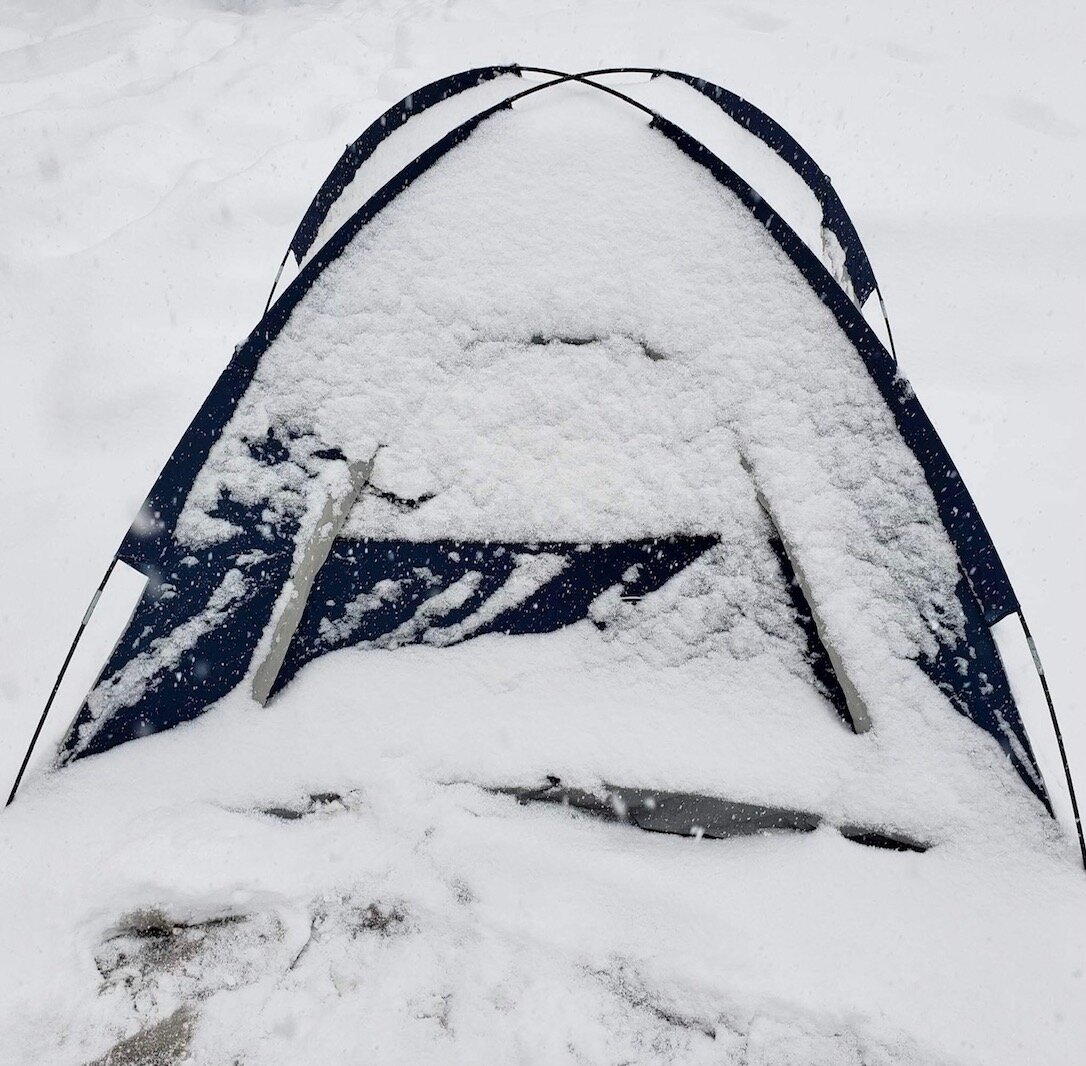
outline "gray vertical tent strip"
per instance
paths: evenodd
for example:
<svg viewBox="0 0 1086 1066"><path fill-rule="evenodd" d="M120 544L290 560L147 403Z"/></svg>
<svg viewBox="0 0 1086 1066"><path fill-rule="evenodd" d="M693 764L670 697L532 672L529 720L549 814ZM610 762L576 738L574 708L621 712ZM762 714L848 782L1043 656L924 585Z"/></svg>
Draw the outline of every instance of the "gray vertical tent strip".
<svg viewBox="0 0 1086 1066"><path fill-rule="evenodd" d="M299 625L318 572L327 559L333 545L359 495L371 477L376 456L349 463L349 486L341 496L329 496L287 585L286 602L274 628L268 653L255 671L252 687L254 699L263 706L267 703L285 659L291 641Z"/></svg>
<svg viewBox="0 0 1086 1066"><path fill-rule="evenodd" d="M857 734L870 731L872 723L868 709L850 678L847 668L828 633L825 621L819 608L819 600L812 590L787 534L780 526L767 499L761 489L752 466L745 456L741 456L742 465L753 483L757 501L773 528L792 567L797 582L810 611L812 622L842 690L853 730Z"/></svg>

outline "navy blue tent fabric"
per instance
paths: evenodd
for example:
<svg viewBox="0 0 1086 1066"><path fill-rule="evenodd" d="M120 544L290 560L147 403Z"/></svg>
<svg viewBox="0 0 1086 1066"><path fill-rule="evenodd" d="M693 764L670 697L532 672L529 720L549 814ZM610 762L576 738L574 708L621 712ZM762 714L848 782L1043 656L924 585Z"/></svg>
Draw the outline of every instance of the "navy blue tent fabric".
<svg viewBox="0 0 1086 1066"><path fill-rule="evenodd" d="M192 717L239 681L267 624L275 597L287 579L295 529L269 529L230 500L220 501L220 513L247 531L228 546L195 557L174 539L174 526L196 477L249 384L260 359L323 270L341 254L361 228L416 179L492 115L512 105L509 100L486 109L441 138L377 192L319 249L235 354L158 479L139 519L120 546L117 556L149 576L148 589L126 633L102 675L106 679L155 640L208 609L209 597L237 570L239 593L220 608L229 624L216 625L187 654L172 679L156 685L94 732L94 717L85 704L65 744L64 757L79 757ZM957 590L968 622L963 640L921 664L957 707L996 738L1028 787L1047 805L1047 797L988 627L1018 607L1007 576L970 495L919 402L859 310L816 257L780 217L735 172L683 130L657 115L650 125L735 194L784 251L832 313L857 350L924 471L945 526L958 551L964 577ZM292 654L287 676L320 651L311 619ZM356 559L347 566L338 547L326 581L338 567L351 588L365 583L373 573ZM511 632L524 623L505 616L501 623ZM582 616L579 592L570 617ZM79 740L83 728L94 734L91 744ZM251 447L272 447L275 442L254 442ZM566 617L555 607L553 618Z"/></svg>
<svg viewBox="0 0 1086 1066"><path fill-rule="evenodd" d="M519 557L547 554L563 559L563 570L524 601L511 606L471 632L472 638L496 632L511 635L551 632L589 617L591 603L608 588L620 585L624 596L635 598L652 593L718 541L714 536L677 536L591 544L555 542L522 543L443 541L426 542L338 539L317 578L300 625L272 692L280 690L307 662L337 648L392 638L394 643L453 642L454 629L473 614L509 580ZM406 629L420 605L471 572L483 578L469 599L423 628ZM380 581L396 581L398 595L352 620L348 608L356 596L371 594ZM636 567L636 576L623 577Z"/></svg>
<svg viewBox="0 0 1086 1066"><path fill-rule="evenodd" d="M243 679L282 588L289 576L294 546L288 530L279 530L271 537L258 533L259 515L243 514L223 508L222 512L251 521L239 538L193 556L182 552L162 556L163 568L152 570L143 595L126 630L102 672L97 698L111 699L109 680L159 640L186 623L202 627L204 632L179 656L171 669L157 673L135 700L126 693L124 705L103 717L101 726L86 742L78 731L94 727L85 704L62 750L62 761L102 752L131 739L166 730L200 715L208 706L228 693Z"/></svg>
<svg viewBox="0 0 1086 1066"><path fill-rule="evenodd" d="M446 633L477 609L507 582L520 555L559 554L565 561L564 571L525 601L512 605L470 635L547 633L588 617L590 605L605 589L619 583L627 596L641 597L657 589L718 541L711 536L677 536L588 545L577 543L423 542L338 539L319 575L273 691L278 691L308 662L332 650L388 637L410 620L422 603L471 571L483 579L465 603L398 642L420 642ZM111 678L160 637L193 620L213 622L139 697L113 714L78 755L102 752L124 741L167 729L198 716L207 706L229 693L243 679L289 571L294 551L295 525L268 527L259 514L224 499L216 512L243 531L226 545L171 560L167 569L155 570L125 634L102 673ZM353 599L389 579L398 583L398 595L379 608L367 611L353 628L342 625ZM98 694L108 700L111 692L107 683ZM636 566L637 576L624 578Z"/></svg>
<svg viewBox="0 0 1086 1066"><path fill-rule="evenodd" d="M993 637L968 582L963 577L955 590L964 615L964 634L956 645L940 645L934 659L921 659L921 664L927 674L944 693L959 712L999 739L1021 778L1052 814L1052 808Z"/></svg>
<svg viewBox="0 0 1086 1066"><path fill-rule="evenodd" d="M551 632L589 617L591 605L604 590L618 586L623 597L634 601L653 592L719 541L715 536L678 535L594 544L544 542L532 544L451 541L420 542L339 539L322 569L272 692L280 690L307 662L336 649L365 642L379 642L409 622L421 603L472 571L482 574L482 583L461 607L444 615L433 625L400 638L400 642L440 641L508 581L518 556L545 553L564 559L562 572L526 599L470 632L472 637L498 632L508 635ZM813 623L811 612L779 538L769 540L779 562L782 579L791 598L795 621L806 637L808 662L821 692L844 720L849 721L846 699ZM398 597L368 611L356 621L350 618L348 606L355 596L371 594L380 581L390 580L398 582Z"/></svg>

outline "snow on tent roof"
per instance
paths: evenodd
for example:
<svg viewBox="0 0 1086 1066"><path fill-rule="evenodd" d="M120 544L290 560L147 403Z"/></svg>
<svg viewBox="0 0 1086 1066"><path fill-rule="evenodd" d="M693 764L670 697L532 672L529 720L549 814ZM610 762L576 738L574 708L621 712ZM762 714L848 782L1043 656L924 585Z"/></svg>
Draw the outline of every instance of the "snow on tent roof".
<svg viewBox="0 0 1086 1066"><path fill-rule="evenodd" d="M878 286L857 232L829 178L793 137L764 112L720 86L674 71L625 68L620 71L594 71L581 77L595 77L612 73L652 75L647 83L624 84L623 92L674 121L732 167L774 207L861 306ZM478 68L442 78L410 94L383 114L343 153L302 218L288 250L301 266L352 214L432 143L467 119L514 94L524 73L556 73L513 65Z"/></svg>
<svg viewBox="0 0 1086 1066"><path fill-rule="evenodd" d="M564 77L508 101L524 68L485 68L435 83L387 114L344 154L291 243L302 269L235 354L161 475L117 556L149 577L144 596L62 746L66 762L196 717L237 688L267 700L304 671L311 694L340 703L347 691L389 751L408 745L435 778L513 789L552 778L589 796L604 783L798 810L845 825L890 825L925 841L968 812L1003 803L1008 817L1046 793L988 626L1017 607L1011 587L972 500L911 389L857 306L875 287L865 253L826 176L770 118L718 87L672 73L621 94ZM704 126L706 105L746 148L748 169L785 157L780 189L807 189L821 216L805 240L736 170L660 112L679 95ZM787 215L802 230L804 192Z"/></svg>

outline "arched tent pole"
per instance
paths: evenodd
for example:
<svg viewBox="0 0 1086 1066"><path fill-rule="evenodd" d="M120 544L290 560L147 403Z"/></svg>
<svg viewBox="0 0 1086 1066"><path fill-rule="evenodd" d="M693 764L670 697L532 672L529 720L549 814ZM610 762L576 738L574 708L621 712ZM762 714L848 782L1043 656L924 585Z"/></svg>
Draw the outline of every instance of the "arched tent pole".
<svg viewBox="0 0 1086 1066"><path fill-rule="evenodd" d="M10 806L15 797L62 681L79 643L118 560L114 554L96 589L73 639L42 712L15 779L5 806Z"/></svg>
<svg viewBox="0 0 1086 1066"><path fill-rule="evenodd" d="M649 74L652 78L665 77L683 83L713 103L734 122L769 148L803 181L822 208L822 225L835 236L845 253L845 268L861 306L872 292L878 295L891 356L896 360L896 349L883 295L856 228L828 176L807 151L776 120L740 96L713 83L672 70L631 66L599 68L574 74L549 68L516 64L472 69L434 81L390 107L347 148L324 182L303 216L277 275L265 311L269 307L283 269L292 250L299 262L311 247L330 208L379 145L397 129L428 108L504 74L534 73L547 75L560 81L575 80L606 90L610 88L586 79L611 74ZM617 94L631 103L637 103L622 94Z"/></svg>
<svg viewBox="0 0 1086 1066"><path fill-rule="evenodd" d="M1016 612L1026 639L1045 698L1057 743L1068 791L1084 869L1086 869L1086 843L1073 780L1062 734L1050 689L1037 647L1025 617L1023 609L1019 606Z"/></svg>
<svg viewBox="0 0 1086 1066"><path fill-rule="evenodd" d="M875 292L879 301L881 314L887 331L887 336L891 353L897 363L896 348L894 342L885 302L877 282L875 288Z"/></svg>
<svg viewBox="0 0 1086 1066"><path fill-rule="evenodd" d="M266 315L271 305L277 288L283 272L290 255L291 250L289 246L279 266L271 287L262 316Z"/></svg>
<svg viewBox="0 0 1086 1066"><path fill-rule="evenodd" d="M330 262L337 258L358 231L447 153L466 140L482 122L511 106L511 102L563 82L577 81L629 103L652 118L650 124L737 196L789 257L849 337L892 412L906 442L920 462L934 494L945 527L963 555L973 589L989 626L1016 609L1017 603L1004 570L976 508L943 445L919 403L900 379L893 359L855 305L817 257L765 200L727 165L689 134L623 93L577 75L563 75L486 108L444 135L383 185L318 250L240 346L151 490L146 506L159 520L155 536L129 535L120 548L120 558L141 570L156 564L160 541L173 525L188 483L205 458L253 374L258 358L279 333L297 303Z"/></svg>

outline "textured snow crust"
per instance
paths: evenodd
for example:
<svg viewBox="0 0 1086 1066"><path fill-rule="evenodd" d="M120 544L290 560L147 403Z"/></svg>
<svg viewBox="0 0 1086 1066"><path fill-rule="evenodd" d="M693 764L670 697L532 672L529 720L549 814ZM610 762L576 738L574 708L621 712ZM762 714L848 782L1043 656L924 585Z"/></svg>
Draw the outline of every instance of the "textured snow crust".
<svg viewBox="0 0 1086 1066"><path fill-rule="evenodd" d="M586 90L561 86L568 106L534 99L521 115L495 117L376 219L319 281L262 361L257 377L188 501L179 530L195 547L229 533L221 519L209 517L224 491L242 502L305 514L313 453L335 444L353 459L381 450L374 483L397 496L433 498L407 514L364 496L347 532L419 538L487 533L506 538L612 538L685 529L730 530L757 510L737 458L742 448L790 537L803 540L805 562L821 585L879 591L869 599L889 603L902 653L932 648L932 631L954 623L951 595L957 568L918 465L898 439L890 415L828 312L737 202L632 114ZM266 466L247 447L270 428L288 441L292 463ZM531 344L532 338L597 341L591 345Z"/></svg>
<svg viewBox="0 0 1086 1066"><path fill-rule="evenodd" d="M476 691L449 694L446 668L422 705L405 692L405 728L394 737L385 716L366 713L387 699L366 673L320 677L335 656L320 661L265 712L236 697L194 723L117 749L36 783L0 827L0 845L47 833L59 848L24 852L18 884L37 888L9 896L25 923L69 931L49 952L52 996L40 996L41 978L5 990L4 1047L20 1049L16 1062L84 1063L189 1011L188 1063L474 1063L482 1059L539 1064L590 1063L865 1066L978 1066L1019 1029L997 1006L1004 993L1035 1017L1052 1010L1043 988L1004 961L1042 951L1052 967L1072 967L1077 943L1055 935L1077 906L1078 874L1032 833L954 825L925 855L880 851L843 840L833 828L720 842L659 836L556 808L524 807L472 784L470 747L501 748L523 720L500 722L481 708L474 735L455 737ZM405 649L387 656L407 673L410 653L466 655L483 640L449 649ZM994 967L1007 985L993 1003L984 980ZM946 988L975 988L968 1013Z"/></svg>
<svg viewBox="0 0 1086 1066"><path fill-rule="evenodd" d="M822 227L822 208L802 178L768 146L729 117L714 102L686 83L672 78L636 74L598 75L591 80L614 87L669 119L701 141L773 204L774 209L842 282L849 285L837 239ZM378 146L332 204L302 265L307 262L344 222L403 167L457 125L497 103L551 78L530 72L522 75L503 74L430 106L393 131ZM285 276L293 276L293 259Z"/></svg>
<svg viewBox="0 0 1086 1066"><path fill-rule="evenodd" d="M523 807L476 787L500 777L485 752L504 744L502 769L614 772L616 742L629 773L736 788L784 789L801 756L766 740L760 775L724 758L717 705L690 730L631 718L592 667L625 647L651 697L678 714L686 682L712 687L713 661L681 662L685 631L668 624L648 643L614 620L608 630L511 640L510 674L492 674L484 642L386 651L399 691L374 690L368 652L318 660L263 714L238 694L201 721L53 774L33 772L0 828L0 1064L80 1066L171 1029L183 1038L173 1060L212 1066L464 1063L612 1064L1078 1066L1082 1058L1086 891L1068 839L1056 840L1011 774L963 767L963 751L991 744L940 702L927 723L960 732L910 749L886 714L867 738L850 737L801 677L781 678L788 708L828 723L810 761L833 754L823 780L802 769L794 794L837 813L833 782L849 782L865 815L914 816L918 833L941 802L948 813L926 855L888 853L846 842L834 830L724 842L659 838L562 810ZM342 145L394 100L433 77L483 61L545 57L569 69L628 57L705 74L768 107L830 168L880 270L909 372L982 506L1038 632L1075 764L1082 578L1073 566L1083 506L1067 483L1067 457L1080 453L1082 239L1079 123L1066 102L1081 97L1081 8L1063 2L1030 8L917 5L856 12L845 4L592 4L483 0L249 5L233 0L95 4L62 1L7 7L3 26L6 334L6 589L0 700L8 765L13 773L95 576L230 350L252 324L289 232ZM547 686L571 689L573 662L603 710L596 733L572 751L585 716L544 737ZM921 790L904 806L901 776L880 796L885 765L909 757ZM913 715L916 678L905 655L877 688L900 687ZM521 681L540 687L533 715L506 716ZM861 789L845 744L879 752ZM766 647L763 626L750 625L751 648ZM499 336L514 356L531 338ZM451 685L447 654L466 667ZM637 343L623 331L600 345Z"/></svg>

